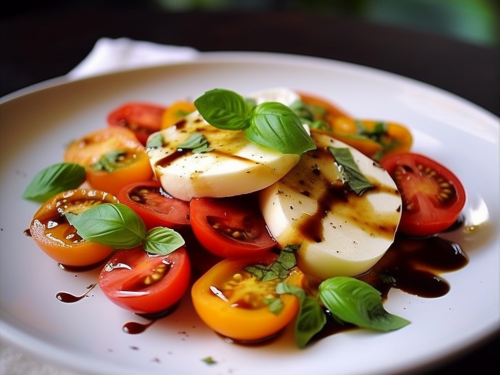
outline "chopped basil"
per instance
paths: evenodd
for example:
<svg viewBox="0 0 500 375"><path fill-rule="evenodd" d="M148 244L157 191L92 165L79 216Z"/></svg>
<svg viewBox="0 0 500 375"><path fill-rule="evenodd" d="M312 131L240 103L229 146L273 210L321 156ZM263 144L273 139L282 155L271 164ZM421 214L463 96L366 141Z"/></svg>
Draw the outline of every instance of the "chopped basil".
<svg viewBox="0 0 500 375"><path fill-rule="evenodd" d="M118 169L123 167L123 161L127 154L127 150L113 150L101 156L101 158L95 163L90 166L91 169L98 171L105 171L110 173Z"/></svg>
<svg viewBox="0 0 500 375"><path fill-rule="evenodd" d="M298 116L289 108L281 103L273 102L266 102L255 106L253 102L247 100L233 91L221 89L214 89L197 98L194 103L199 112L206 121L217 128L229 130L244 130L247 138L252 142L272 148L286 154L299 154L317 148L304 128Z"/></svg>
<svg viewBox="0 0 500 375"><path fill-rule="evenodd" d="M209 365L212 365L218 363L210 356L203 358L202 361Z"/></svg>
<svg viewBox="0 0 500 375"><path fill-rule="evenodd" d="M269 311L276 315L280 314L284 307L284 305L283 301L279 298L266 298L265 297L264 302L268 305Z"/></svg>
<svg viewBox="0 0 500 375"><path fill-rule="evenodd" d="M85 167L75 163L58 163L44 169L37 173L26 188L22 198L42 203L57 194L61 192L79 187L86 179Z"/></svg>
<svg viewBox="0 0 500 375"><path fill-rule="evenodd" d="M138 214L128 206L118 203L104 203L92 207L79 214L65 213L66 217L70 224L76 228L79 235L85 240L118 249L124 249L136 247L142 244L145 251L153 255L166 255L176 250L184 245L184 240L178 233L171 229L162 227L158 227L147 231L144 223Z"/></svg>
<svg viewBox="0 0 500 375"><path fill-rule="evenodd" d="M187 140L178 145L178 149L185 150L190 150L194 153L202 153L212 151L213 149L209 147L209 142L203 134L199 133L194 133L189 136Z"/></svg>
<svg viewBox="0 0 500 375"><path fill-rule="evenodd" d="M262 281L268 281L276 279L284 279L288 277L289 273L296 265L296 258L295 253L301 245L288 245L283 249L281 250L279 256L274 262L267 266L260 264L250 265L244 268L248 272L254 275L258 279Z"/></svg>
<svg viewBox="0 0 500 375"><path fill-rule="evenodd" d="M328 149L333 155L341 173L343 181L348 184L352 191L354 191L357 195L361 195L364 191L373 187L373 186L361 172L358 167L355 161L349 148L342 148L328 147Z"/></svg>

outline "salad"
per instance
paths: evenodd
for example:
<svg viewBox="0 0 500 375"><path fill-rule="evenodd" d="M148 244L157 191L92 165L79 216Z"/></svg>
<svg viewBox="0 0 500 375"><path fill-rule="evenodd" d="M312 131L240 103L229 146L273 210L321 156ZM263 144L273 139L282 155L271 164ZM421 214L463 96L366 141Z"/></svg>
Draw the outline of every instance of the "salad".
<svg viewBox="0 0 500 375"><path fill-rule="evenodd" d="M412 134L404 125L388 122L356 119L320 97L280 87L244 96L229 90L213 89L192 102L182 100L165 107L144 103L128 103L109 112L108 126L69 143L62 162L43 169L26 188L24 197L41 203L30 224L30 236L46 254L62 265L74 269L101 267L99 286L112 303L151 319L165 318L188 293L200 318L219 335L240 343L252 343L270 339L291 323L295 325L295 341L300 348L330 332L333 325L338 330L356 327L384 332L403 328L411 322L384 309L383 301L392 286L426 297L447 293L446 285L422 290L408 281L408 276L435 279L436 270L458 269L467 263L466 256L453 244L439 239L436 234L456 227L465 201L465 189L452 171L428 157L411 152ZM421 255L429 247L435 254Z"/></svg>

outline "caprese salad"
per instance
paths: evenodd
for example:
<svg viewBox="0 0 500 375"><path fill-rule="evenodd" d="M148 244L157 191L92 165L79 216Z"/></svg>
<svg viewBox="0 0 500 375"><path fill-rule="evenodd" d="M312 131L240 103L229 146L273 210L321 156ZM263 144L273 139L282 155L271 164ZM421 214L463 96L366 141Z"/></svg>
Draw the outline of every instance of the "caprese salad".
<svg viewBox="0 0 500 375"><path fill-rule="evenodd" d="M387 332L406 326L410 322L385 310L381 291L361 277L375 268L399 235L420 238L432 237L456 224L465 202L465 191L460 181L448 168L425 156L411 152L412 134L404 125L388 122L356 119L320 97L282 87L246 95L223 89L212 89L193 101L181 100L166 107L145 103L128 103L110 112L106 128L87 134L68 145L62 161L39 172L24 191L24 198L43 203L31 220L29 232L36 243L48 256L66 267L101 267L99 286L110 301L137 314L156 318L171 310L188 293L200 318L218 334L244 344L268 339L294 321L297 346L303 348L324 329L327 322Z"/></svg>

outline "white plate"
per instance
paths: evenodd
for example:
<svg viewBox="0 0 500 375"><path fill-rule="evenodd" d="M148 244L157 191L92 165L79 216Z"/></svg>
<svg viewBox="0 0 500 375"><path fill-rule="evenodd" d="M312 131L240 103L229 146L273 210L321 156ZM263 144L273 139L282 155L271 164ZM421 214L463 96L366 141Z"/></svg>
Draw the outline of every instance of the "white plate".
<svg viewBox="0 0 500 375"><path fill-rule="evenodd" d="M377 70L321 59L272 54L238 53L205 53L195 62L124 72L67 83L58 80L4 97L0 103L1 135L0 143L1 183L1 271L1 332L3 337L47 361L85 373L114 374L183 374L294 375L308 373L321 374L376 374L405 373L431 365L465 350L499 329L498 207L499 175L498 118L459 98L429 86ZM174 314L156 323L141 335L130 335L121 331L124 323L142 319L111 304L97 287L79 303L63 304L55 298L57 292L83 293L88 285L96 281L97 272L75 273L63 271L37 248L31 239L23 234L38 205L21 199L22 192L35 173L47 166L61 160L65 145L74 138L104 126L107 112L126 101L147 101L167 104L184 96L193 98L214 87L232 89L244 93L277 86L286 86L322 95L359 118L372 118L397 121L410 126L415 138L414 150L426 154L451 168L462 180L468 192L467 218L480 226L474 234L454 233L471 260L464 269L443 275L451 284L451 291L442 298L425 299L392 290L386 305L387 309L412 321L411 325L395 332L378 334L361 330L333 335L303 350L295 349L290 330L277 340L267 345L246 347L227 344L203 325L193 312L188 298ZM217 363L210 365L202 360L211 356Z"/></svg>

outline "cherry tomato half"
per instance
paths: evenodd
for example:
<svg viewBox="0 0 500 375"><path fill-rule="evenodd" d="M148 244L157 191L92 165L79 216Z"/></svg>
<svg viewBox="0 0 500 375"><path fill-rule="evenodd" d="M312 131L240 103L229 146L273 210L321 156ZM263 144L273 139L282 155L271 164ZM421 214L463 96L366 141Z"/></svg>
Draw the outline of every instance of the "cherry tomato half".
<svg viewBox="0 0 500 375"><path fill-rule="evenodd" d="M132 208L143 220L148 229L160 226L164 226L176 229L190 224L189 217L190 213L189 202L183 201L167 195L163 190L160 183L155 180L148 181L136 182L123 186L118 193L117 197L121 203L125 204Z"/></svg>
<svg viewBox="0 0 500 375"><path fill-rule="evenodd" d="M412 134L407 127L398 123L369 120L358 120L343 117L335 119L332 123L332 135L336 138L350 145L369 157L375 160L380 160L383 156L396 153L408 152L412 146L413 140Z"/></svg>
<svg viewBox="0 0 500 375"><path fill-rule="evenodd" d="M139 141L144 145L145 145L149 136L156 131L160 130L163 116L166 108L164 107L148 103L131 102L123 105L110 112L107 117L107 121L110 126L124 127L133 131Z"/></svg>
<svg viewBox="0 0 500 375"><path fill-rule="evenodd" d="M252 196L240 196L236 197L211 199L207 198L195 198L190 201L190 219L193 232L203 246L216 255L222 258L247 257L266 252L276 246L276 242L270 235L257 203Z"/></svg>
<svg viewBox="0 0 500 375"><path fill-rule="evenodd" d="M385 156L380 163L388 172L394 180L402 196L403 206L402 215L398 231L411 236L422 237L430 236L445 230L456 222L465 203L466 195L464 187L455 174L439 163L425 156L413 153L403 153Z"/></svg>
<svg viewBox="0 0 500 375"><path fill-rule="evenodd" d="M213 330L223 336L244 343L262 341L275 335L293 320L299 309L299 302L297 298L289 294L278 295L275 291L277 283L284 280L277 279L269 281L262 281L243 269L247 266L257 264L270 265L277 257L274 253L269 253L261 259L254 257L250 258L226 259L218 263L197 280L191 288L191 295L194 307L200 318ZM285 281L290 284L302 287L304 275L296 268ZM280 298L283 303L283 309L278 313L272 312L265 301L274 298Z"/></svg>
<svg viewBox="0 0 500 375"><path fill-rule="evenodd" d="M65 266L78 267L91 266L104 260L113 252L112 248L86 241L78 235L76 229L66 220L65 213L70 212L76 214L80 213L93 206L103 203L117 203L117 198L105 192L96 190L77 189L63 192L58 194L44 203L34 215L30 225L30 233L37 245L51 258Z"/></svg>
<svg viewBox="0 0 500 375"><path fill-rule="evenodd" d="M163 115L161 126L162 130L163 129L167 128L175 124L180 120L190 113L196 110L194 103L189 101L180 100L173 103L166 109Z"/></svg>
<svg viewBox="0 0 500 375"><path fill-rule="evenodd" d="M176 304L183 296L189 287L191 267L185 248L181 248L167 255L159 256L152 256L147 254L141 246L136 248L121 250L115 253L102 270L99 279L99 285L103 292L112 302L121 307L139 314L157 314L165 312Z"/></svg>
<svg viewBox="0 0 500 375"><path fill-rule="evenodd" d="M144 146L139 141L132 131L122 128L115 127L113 128L105 128L94 131L82 137L71 142L67 147L64 154L64 162L70 162L77 163L85 167L98 162L102 156L114 151L124 149L143 150Z"/></svg>
<svg viewBox="0 0 500 375"><path fill-rule="evenodd" d="M321 120L325 121L330 125L338 118L351 118L346 112L339 108L329 101L319 96L303 92L299 92L299 95L302 101L307 105L308 105L312 112L315 120Z"/></svg>
<svg viewBox="0 0 500 375"><path fill-rule="evenodd" d="M125 185L134 182L147 180L153 177L153 173L149 159L144 147L130 130L123 128L105 128L89 134L71 143L67 148L64 157L65 162L74 162L86 167L86 179L92 188L107 191L115 195Z"/></svg>

